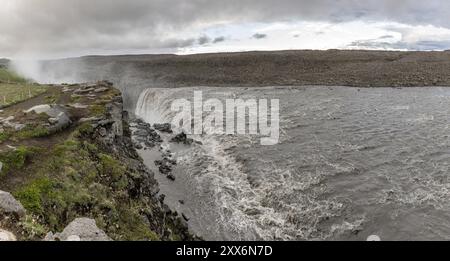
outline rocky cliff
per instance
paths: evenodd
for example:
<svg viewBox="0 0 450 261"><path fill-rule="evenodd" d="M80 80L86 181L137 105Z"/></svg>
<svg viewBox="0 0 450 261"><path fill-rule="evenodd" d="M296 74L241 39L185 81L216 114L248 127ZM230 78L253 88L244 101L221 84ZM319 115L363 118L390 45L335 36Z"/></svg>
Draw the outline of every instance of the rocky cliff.
<svg viewBox="0 0 450 261"><path fill-rule="evenodd" d="M0 160L3 166L0 175L0 190L10 191L0 193L0 240L192 240L196 238L189 233L186 223L178 213L171 211L158 195L159 189L153 173L146 167L134 148L130 133L128 115L124 112L120 93L108 83L103 82L91 85L51 86L52 93L55 97L53 104L38 104L43 101L38 97L6 109L1 114L9 114L9 126L3 126L2 135L8 136L0 142ZM41 135L22 135L31 123L34 127L31 132L41 127ZM11 123L23 126L21 130L10 128ZM52 116L54 110L58 110L57 117Z"/></svg>

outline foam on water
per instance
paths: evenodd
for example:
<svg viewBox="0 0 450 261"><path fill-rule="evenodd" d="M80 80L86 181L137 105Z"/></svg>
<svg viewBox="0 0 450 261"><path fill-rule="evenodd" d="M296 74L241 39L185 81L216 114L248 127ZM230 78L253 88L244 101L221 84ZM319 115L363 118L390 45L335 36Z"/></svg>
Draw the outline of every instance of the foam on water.
<svg viewBox="0 0 450 261"><path fill-rule="evenodd" d="M136 115L150 123L170 122L175 113L170 111L171 102L176 98L192 98L194 90L202 90L206 96L221 99L238 97L243 99L256 98L280 98L280 110L281 143L274 146L260 146L258 137L246 135L192 135L203 144L177 150L169 142L164 145L177 152L176 155L186 191L189 195L194 220L190 224L207 239L259 240L350 239L366 240L369 236L375 234L386 240L409 239L446 239L450 233L450 201L448 170L450 156L448 138L450 105L449 101L450 91L438 88L419 88L398 90L389 88L369 89L319 87L307 88L198 88L161 89L148 89L141 94L136 106ZM420 224L426 221L428 225L425 229Z"/></svg>

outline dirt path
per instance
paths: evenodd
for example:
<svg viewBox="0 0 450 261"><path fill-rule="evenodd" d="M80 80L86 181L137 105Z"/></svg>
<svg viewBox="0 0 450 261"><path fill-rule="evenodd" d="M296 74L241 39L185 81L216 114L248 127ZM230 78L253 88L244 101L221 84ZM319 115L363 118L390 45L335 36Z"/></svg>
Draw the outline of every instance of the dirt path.
<svg viewBox="0 0 450 261"><path fill-rule="evenodd" d="M48 136L39 138L32 138L24 140L14 141L8 140L0 144L0 152L5 152L20 146L42 148L41 152L33 157L32 163L33 165L42 161L48 156L54 146L66 140L75 127L73 125L72 127ZM35 106L49 103L48 98L51 97L57 98L55 100L55 104L67 104L70 100L70 94L63 93L61 87L51 86L48 91L35 97L29 99L6 108L0 113L0 117L6 118L10 116L14 116L16 120L20 121L24 115L23 111L31 108ZM26 167L21 171L20 175L10 175L0 178L0 182L2 183L2 189L11 190L33 175L31 168Z"/></svg>

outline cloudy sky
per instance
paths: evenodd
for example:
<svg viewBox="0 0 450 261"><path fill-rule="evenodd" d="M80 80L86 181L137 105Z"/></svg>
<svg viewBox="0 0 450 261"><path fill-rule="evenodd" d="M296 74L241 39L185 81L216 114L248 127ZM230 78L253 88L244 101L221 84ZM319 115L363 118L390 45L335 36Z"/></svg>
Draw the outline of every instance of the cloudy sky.
<svg viewBox="0 0 450 261"><path fill-rule="evenodd" d="M23 57L48 58L101 54L148 53L175 53L180 54L231 51L295 49L333 49L441 50L450 49L450 1L444 0L293 0L113 0L0 0L0 57L19 58Z"/></svg>

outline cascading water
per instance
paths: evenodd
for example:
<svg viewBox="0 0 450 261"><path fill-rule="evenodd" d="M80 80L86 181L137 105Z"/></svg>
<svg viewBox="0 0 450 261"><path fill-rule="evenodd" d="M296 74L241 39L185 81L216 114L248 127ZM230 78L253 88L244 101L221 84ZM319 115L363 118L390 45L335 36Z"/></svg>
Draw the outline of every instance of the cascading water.
<svg viewBox="0 0 450 261"><path fill-rule="evenodd" d="M258 137L246 135L195 135L191 137L202 143L189 146L180 146L166 142L162 145L174 151L178 162L177 181L163 186L162 192L175 202L179 199L186 201L183 211L191 217L189 226L206 239L234 239L241 240L264 239L290 240L317 239L344 239L365 240L369 235L376 234L385 240L414 239L448 239L450 232L450 192L450 183L447 175L450 164L448 133L450 106L450 90L437 88L418 88L399 90L388 88L364 89L336 87L228 88L198 88L161 89L148 89L141 94L136 106L136 116L150 123L170 122L174 115L170 109L172 101L177 98L192 99L194 90L202 90L206 98L280 98L280 143L273 146L261 146Z"/></svg>

